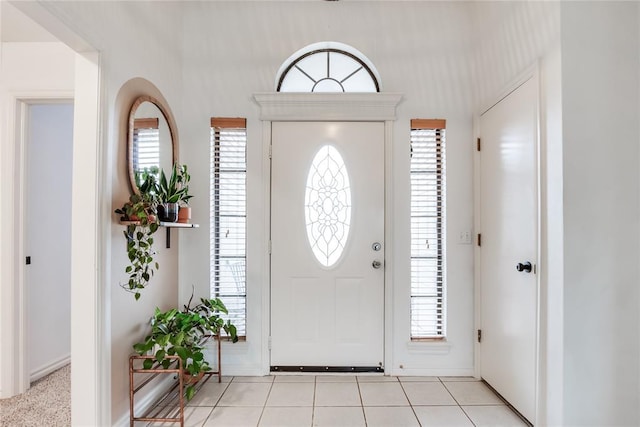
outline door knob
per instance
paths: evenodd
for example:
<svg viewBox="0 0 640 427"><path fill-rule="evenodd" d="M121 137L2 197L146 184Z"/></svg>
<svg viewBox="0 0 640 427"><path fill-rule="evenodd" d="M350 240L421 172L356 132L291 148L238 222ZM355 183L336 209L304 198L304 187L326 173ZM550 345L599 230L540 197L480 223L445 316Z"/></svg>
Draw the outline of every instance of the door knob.
<svg viewBox="0 0 640 427"><path fill-rule="evenodd" d="M516 270L520 272L522 272L531 273L532 269L532 264L528 261L523 264L524 263L518 263L516 267Z"/></svg>
<svg viewBox="0 0 640 427"><path fill-rule="evenodd" d="M375 269L379 269L381 268L382 264L379 260L374 260L372 263L372 267Z"/></svg>

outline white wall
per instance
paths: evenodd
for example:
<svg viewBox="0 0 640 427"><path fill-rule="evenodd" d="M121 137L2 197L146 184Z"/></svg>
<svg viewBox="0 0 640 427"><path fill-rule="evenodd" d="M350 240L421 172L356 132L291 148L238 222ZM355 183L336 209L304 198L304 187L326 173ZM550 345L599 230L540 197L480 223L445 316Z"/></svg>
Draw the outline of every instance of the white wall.
<svg viewBox="0 0 640 427"><path fill-rule="evenodd" d="M562 4L562 67L564 210L564 424L569 425L640 425L639 384L639 263L639 137L639 71L638 2L568 2Z"/></svg>
<svg viewBox="0 0 640 427"><path fill-rule="evenodd" d="M21 173L16 163L15 139L16 99L26 98L72 97L74 86L74 53L67 47L59 43L2 43L0 66L0 118L2 125L0 149L0 232L2 236L0 243L0 346L4 349L0 354L0 384L2 397L12 395L16 386L16 377L23 369L15 370L16 357L15 336L19 329L14 320L20 295L14 293L14 286L21 273L16 268L20 254L15 251L19 236L17 232L21 226L15 208L20 205L19 195L16 191L17 179Z"/></svg>
<svg viewBox="0 0 640 427"><path fill-rule="evenodd" d="M149 332L149 321L156 306L163 310L178 306L178 259L179 241L176 230L171 231L171 249L166 249L166 228L160 228L154 235L155 256L153 261L158 261L160 266L139 300L135 301L133 294L120 288L119 284L126 284L128 277L124 270L128 262L125 239L122 233L125 228L117 223L118 216L112 213L114 209L121 206L129 197L129 178L126 160L126 125L130 108L136 97L142 94L148 94L170 106L156 87L147 81L137 78L124 84L117 95L115 102L116 122L120 123L114 131L119 134L118 142L106 148L111 152L109 164L112 171L112 190L110 217L113 221L111 229L111 281L110 301L111 307L110 321L111 337L111 376L112 398L112 421L116 421L128 412L129 398L128 357L133 353L132 345L143 340Z"/></svg>
<svg viewBox="0 0 640 427"><path fill-rule="evenodd" d="M472 5L474 28L478 36L475 54L475 103L477 115L496 102L526 74L540 73L540 214L539 301L540 319L539 330L538 405L537 422L542 425L562 425L562 288L563 284L562 227L562 116L560 42L560 7L558 2L476 2Z"/></svg>
<svg viewBox="0 0 640 427"><path fill-rule="evenodd" d="M549 1L501 1L485 2L472 2L473 26L477 44L474 50L474 92L476 108L484 111L497 101L496 97L501 94L526 69L532 66L534 62L546 55L552 45L558 42L560 23L559 2Z"/></svg>
<svg viewBox="0 0 640 427"><path fill-rule="evenodd" d="M110 395L100 402L88 402L82 394L83 385L79 374L75 383L72 372L72 385L77 385L73 405L86 403L87 411L76 411L83 416L92 411L109 411L101 417L115 423L128 418L128 359L134 343L143 339L148 330L148 322L156 306L165 309L177 306L177 279L179 240L176 232L172 231L172 249L165 249L165 229L160 230L156 236L157 259L161 268L138 302L118 286L127 279L125 268L128 262L122 226L117 223L118 217L112 211L127 201L129 194L128 175L126 165L126 127L130 106L138 95L150 95L165 102L170 110L179 109L181 104L181 56L178 48L181 44L181 14L179 5L171 3L113 2L54 2L45 4L46 12L54 16L100 52L101 80L101 112L99 118L101 140L99 165L94 164L91 151L78 149L77 154L79 163L84 156L97 171L98 189L97 201L100 214L98 226L101 237L98 250L98 288L91 290L95 295L78 296L78 300L97 298L96 318L82 330L87 334L92 334L92 325L104 330L106 337L92 337L104 343L105 355L85 354L105 360L110 369L106 378L96 373L99 386ZM81 191L89 190L81 186ZM82 345L79 339L75 344Z"/></svg>

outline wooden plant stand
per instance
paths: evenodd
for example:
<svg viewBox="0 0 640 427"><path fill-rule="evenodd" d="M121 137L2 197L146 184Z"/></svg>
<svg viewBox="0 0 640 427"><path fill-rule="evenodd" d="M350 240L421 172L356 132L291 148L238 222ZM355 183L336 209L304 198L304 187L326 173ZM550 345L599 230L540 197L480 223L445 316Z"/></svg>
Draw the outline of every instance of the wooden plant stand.
<svg viewBox="0 0 640 427"><path fill-rule="evenodd" d="M180 427L184 427L185 388L188 384L183 377L184 372L181 359L177 355L165 357L172 360L167 370L157 363L149 369L145 369L141 366L145 359L155 359L153 355L146 356L132 355L129 359L129 371L130 427L134 427L136 421L149 422L163 422L180 423ZM166 374L173 375L176 380L174 384L157 398L142 415L136 416L134 412L135 395L156 378ZM203 377L195 385L197 393L213 376L217 376L219 384L221 380L221 341L219 336L211 337L217 341L217 371L211 371L205 372ZM136 384L136 376L140 378Z"/></svg>

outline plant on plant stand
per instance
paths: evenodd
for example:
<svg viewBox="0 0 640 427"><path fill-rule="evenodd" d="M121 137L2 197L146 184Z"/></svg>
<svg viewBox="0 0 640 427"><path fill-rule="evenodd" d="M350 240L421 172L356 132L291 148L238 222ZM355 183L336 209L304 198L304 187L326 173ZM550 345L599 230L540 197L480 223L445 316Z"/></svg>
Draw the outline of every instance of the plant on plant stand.
<svg viewBox="0 0 640 427"><path fill-rule="evenodd" d="M132 346L137 354L144 355L153 350L154 359L144 359L143 369L151 369L154 363L159 363L165 370L171 365L171 359L167 357L177 355L181 358L184 373L190 378L198 379L206 372L212 369L204 357L205 342L213 336L219 336L223 330L233 343L238 341L236 328L229 320L225 321L220 315L228 313L227 309L219 298L209 299L201 298L201 302L195 306L191 307L193 295L186 306L181 310L173 309L163 312L156 308L151 323L152 331L143 341ZM187 400L191 399L195 393L195 384L187 381L188 385L185 390Z"/></svg>
<svg viewBox="0 0 640 427"><path fill-rule="evenodd" d="M161 221L172 222L177 221L179 203L183 198L184 194L188 191L188 185L185 189L183 185L184 178L181 173L182 167L177 164L173 164L171 174L168 179L164 171L161 169L158 184L158 192L159 200L158 211Z"/></svg>
<svg viewBox="0 0 640 427"><path fill-rule="evenodd" d="M120 208L116 209L115 213L122 215L120 220L128 223L124 234L127 240L127 253L130 263L125 270L129 277L127 283L123 284L123 288L133 293L136 300L140 298L140 290L146 287L154 273L159 267L158 263L154 262L153 239L152 235L157 231L158 227L156 212L157 200L157 167L150 170L145 170L136 175L136 180L139 190L138 194L132 194L127 202Z"/></svg>

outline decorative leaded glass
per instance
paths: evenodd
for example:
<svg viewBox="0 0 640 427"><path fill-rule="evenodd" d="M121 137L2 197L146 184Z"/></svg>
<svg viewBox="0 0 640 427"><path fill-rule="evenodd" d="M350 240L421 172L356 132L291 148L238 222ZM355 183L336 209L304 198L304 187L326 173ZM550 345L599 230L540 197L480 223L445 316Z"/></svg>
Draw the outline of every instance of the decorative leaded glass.
<svg viewBox="0 0 640 427"><path fill-rule="evenodd" d="M332 48L326 48L305 53L288 65L282 74L277 86L277 91L282 92L379 92L378 82L371 68L359 57L349 52Z"/></svg>
<svg viewBox="0 0 640 427"><path fill-rule="evenodd" d="M307 236L312 250L317 260L325 267L329 267L335 264L340 258L347 242L351 219L351 193L349 179L344 161L337 149L330 145L325 145L318 151L313 160L308 175L305 196L305 213Z"/></svg>

